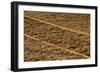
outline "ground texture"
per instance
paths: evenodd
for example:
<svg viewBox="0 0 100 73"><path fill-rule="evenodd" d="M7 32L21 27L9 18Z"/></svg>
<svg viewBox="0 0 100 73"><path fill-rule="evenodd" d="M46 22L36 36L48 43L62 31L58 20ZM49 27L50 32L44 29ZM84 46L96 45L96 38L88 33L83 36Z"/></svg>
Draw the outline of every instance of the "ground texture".
<svg viewBox="0 0 100 73"><path fill-rule="evenodd" d="M86 59L90 58L90 15L88 14L69 13L65 13L47 12L37 12L25 11L24 14L24 48L25 46L24 53L24 61L40 61L57 60L65 60L82 59Z"/></svg>

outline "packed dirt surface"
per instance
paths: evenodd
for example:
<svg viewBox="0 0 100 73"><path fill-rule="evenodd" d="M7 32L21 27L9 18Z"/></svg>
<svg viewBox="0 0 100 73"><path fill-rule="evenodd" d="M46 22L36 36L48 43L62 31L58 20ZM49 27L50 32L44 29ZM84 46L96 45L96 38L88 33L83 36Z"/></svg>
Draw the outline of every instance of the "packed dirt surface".
<svg viewBox="0 0 100 73"><path fill-rule="evenodd" d="M24 53L24 61L40 61L61 60L65 60L82 59L89 59L90 57L90 15L88 14L69 13L65 13L47 12L37 12L25 11L24 14L24 48L25 46Z"/></svg>
<svg viewBox="0 0 100 73"><path fill-rule="evenodd" d="M60 26L67 28L74 29L78 31L83 31L89 34L90 30L90 14L86 14L72 13L63 13L49 12L51 13L47 12L30 12L32 11L28 12L30 11L25 11L25 15L39 19L47 22L53 23Z"/></svg>

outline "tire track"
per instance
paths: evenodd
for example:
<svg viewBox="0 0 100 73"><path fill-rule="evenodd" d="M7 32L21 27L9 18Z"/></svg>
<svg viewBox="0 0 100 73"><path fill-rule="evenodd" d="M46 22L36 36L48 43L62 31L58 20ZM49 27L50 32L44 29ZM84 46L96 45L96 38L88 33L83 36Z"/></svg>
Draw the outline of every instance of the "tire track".
<svg viewBox="0 0 100 73"><path fill-rule="evenodd" d="M83 54L78 53L74 51L67 49L65 49L61 47L55 45L47 42L45 41L41 41L42 42L52 46L54 46L58 48L62 49L71 53L72 53L83 56L83 57L88 58L89 58L89 57ZM39 39L38 39L26 34L23 35L29 38L34 39L40 41Z"/></svg>
<svg viewBox="0 0 100 73"><path fill-rule="evenodd" d="M52 23L47 22L42 20L40 20L36 18L35 18L25 15L24 17L32 19L46 24L60 28L64 30L74 32L79 34L83 34L89 36L91 36L89 34L84 32L71 29L59 26Z"/></svg>

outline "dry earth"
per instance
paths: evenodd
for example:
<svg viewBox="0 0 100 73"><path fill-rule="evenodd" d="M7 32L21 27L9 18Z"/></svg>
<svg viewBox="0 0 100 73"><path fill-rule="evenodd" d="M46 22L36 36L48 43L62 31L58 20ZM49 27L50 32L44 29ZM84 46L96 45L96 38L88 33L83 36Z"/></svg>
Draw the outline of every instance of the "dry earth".
<svg viewBox="0 0 100 73"><path fill-rule="evenodd" d="M40 61L57 60L65 60L82 59L86 59L90 58L90 15L88 14L69 13L65 13L47 12L37 12L25 11L24 14L24 48L25 46L24 53L24 61Z"/></svg>

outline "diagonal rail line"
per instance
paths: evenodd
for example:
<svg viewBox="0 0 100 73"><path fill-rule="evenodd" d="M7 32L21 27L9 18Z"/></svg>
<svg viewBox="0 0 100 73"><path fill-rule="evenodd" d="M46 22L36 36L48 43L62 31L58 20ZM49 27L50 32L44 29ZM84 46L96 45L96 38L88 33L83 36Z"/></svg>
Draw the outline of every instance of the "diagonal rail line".
<svg viewBox="0 0 100 73"><path fill-rule="evenodd" d="M58 48L62 49L71 53L72 53L83 56L83 57L88 58L89 58L89 57L83 54L81 54L77 52L71 50L65 49L56 45L49 43L45 41L41 41L41 42L45 43L49 45L54 46ZM34 39L38 41L40 41L39 39L38 39L26 34L23 35L29 38Z"/></svg>
<svg viewBox="0 0 100 73"><path fill-rule="evenodd" d="M32 19L46 24L60 28L64 30L70 31L73 32L80 34L83 34L89 36L89 34L85 32L75 30L63 27L56 25L52 23L47 22L36 18L25 15L26 18Z"/></svg>

